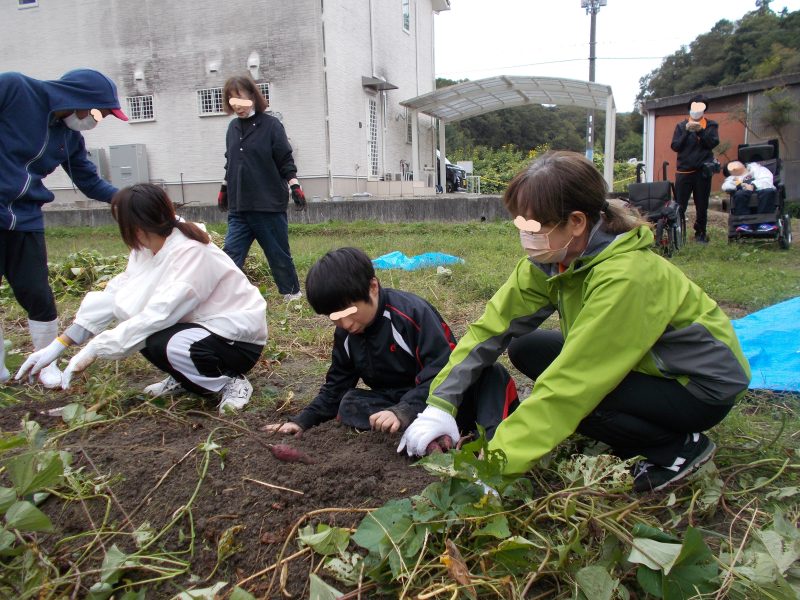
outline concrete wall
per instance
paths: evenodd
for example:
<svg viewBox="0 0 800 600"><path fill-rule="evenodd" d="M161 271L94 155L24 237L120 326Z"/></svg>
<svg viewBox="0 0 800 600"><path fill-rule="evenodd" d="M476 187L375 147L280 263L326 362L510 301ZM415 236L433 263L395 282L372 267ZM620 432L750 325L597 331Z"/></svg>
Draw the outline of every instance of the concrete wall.
<svg viewBox="0 0 800 600"><path fill-rule="evenodd" d="M499 196L488 196L472 197L440 195L436 198L355 200L334 202L311 202L305 212L288 211L290 223L322 223L332 221L348 222L366 220L372 220L384 223L396 223L433 221L456 222L501 220L510 218ZM62 209L52 208L44 211L46 227L65 226L96 226L114 224L108 207L103 205L97 208L75 209ZM227 213L220 212L216 207L188 205L179 208L179 213L187 220L210 223L226 222Z"/></svg>

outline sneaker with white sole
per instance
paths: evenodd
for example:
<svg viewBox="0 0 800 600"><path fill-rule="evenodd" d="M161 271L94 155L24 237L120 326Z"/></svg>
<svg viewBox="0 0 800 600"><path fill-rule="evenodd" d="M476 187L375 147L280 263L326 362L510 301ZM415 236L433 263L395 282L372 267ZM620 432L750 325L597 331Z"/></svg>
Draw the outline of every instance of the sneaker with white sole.
<svg viewBox="0 0 800 600"><path fill-rule="evenodd" d="M46 367L40 370L38 377L41 384L48 389L60 388L62 384L62 373L54 361Z"/></svg>
<svg viewBox="0 0 800 600"><path fill-rule="evenodd" d="M147 394L155 398L160 396L177 392L183 390L183 385L171 376L168 377L154 384L146 386L143 391Z"/></svg>
<svg viewBox="0 0 800 600"><path fill-rule="evenodd" d="M670 485L677 482L698 470L704 464L715 454L716 446L709 438L702 433L687 434L687 439L682 449L670 467L661 466L645 461L639 461L634 465L632 473L634 477L633 491L639 493L653 492L661 490Z"/></svg>
<svg viewBox="0 0 800 600"><path fill-rule="evenodd" d="M237 412L243 408L249 401L253 392L253 388L249 381L243 376L239 376L231 379L221 390L221 400L219 406L219 410L220 414L233 413Z"/></svg>
<svg viewBox="0 0 800 600"><path fill-rule="evenodd" d="M287 302L297 301L301 300L303 296L302 291L295 292L297 293L284 294L283 298L284 298L285 302L289 303Z"/></svg>

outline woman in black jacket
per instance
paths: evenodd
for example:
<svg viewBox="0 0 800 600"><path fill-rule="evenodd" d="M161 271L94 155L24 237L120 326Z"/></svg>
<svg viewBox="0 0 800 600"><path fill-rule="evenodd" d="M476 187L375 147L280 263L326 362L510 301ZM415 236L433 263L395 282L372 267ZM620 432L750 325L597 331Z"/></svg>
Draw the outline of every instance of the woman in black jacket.
<svg viewBox="0 0 800 600"><path fill-rule="evenodd" d="M223 92L225 112L237 115L230 123L226 136L226 176L218 197L219 208L228 211L228 228L223 249L238 267L242 267L253 241L257 240L266 257L279 292L289 301L301 298L300 285L289 247L287 208L290 191L297 210L304 210L306 203L303 191L296 177L296 168L284 127L278 119L265 113L267 102L252 79L246 76L234 76L226 81Z"/></svg>

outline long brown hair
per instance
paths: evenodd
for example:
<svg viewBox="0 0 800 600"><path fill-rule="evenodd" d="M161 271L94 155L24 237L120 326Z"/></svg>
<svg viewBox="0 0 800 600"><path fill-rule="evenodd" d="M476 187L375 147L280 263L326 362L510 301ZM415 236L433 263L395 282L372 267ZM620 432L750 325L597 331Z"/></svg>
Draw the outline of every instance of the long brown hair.
<svg viewBox="0 0 800 600"><path fill-rule="evenodd" d="M550 151L538 158L516 175L507 188L503 198L504 204L512 215L533 218L545 225L564 223L572 212L579 211L585 214L593 226L605 214L604 229L613 234L623 233L637 227L642 221L621 208L618 203L609 203L606 198L608 189L605 181L594 165L581 154L565 151Z"/></svg>
<svg viewBox="0 0 800 600"><path fill-rule="evenodd" d="M254 80L248 75L232 76L225 82L223 90L223 109L227 115L233 114L234 110L229 103L230 98L234 97L243 92L247 93L253 99L255 112L260 113L266 111L268 103L258 88Z"/></svg>
<svg viewBox="0 0 800 600"><path fill-rule="evenodd" d="M210 241L208 234L193 223L178 221L173 204L164 190L155 185L143 183L121 189L113 197L111 203L111 212L119 227L121 236L126 245L133 250L140 250L142 246L137 237L137 230L163 237L169 236L173 229L177 228L188 238L206 244Z"/></svg>

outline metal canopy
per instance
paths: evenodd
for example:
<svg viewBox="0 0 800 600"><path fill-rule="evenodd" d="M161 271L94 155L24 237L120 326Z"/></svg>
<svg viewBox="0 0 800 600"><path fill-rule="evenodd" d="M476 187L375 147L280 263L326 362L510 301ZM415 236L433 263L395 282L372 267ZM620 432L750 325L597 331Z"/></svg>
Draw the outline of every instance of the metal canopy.
<svg viewBox="0 0 800 600"><path fill-rule="evenodd" d="M519 76L498 76L479 80L460 83L400 102L404 106L448 122L461 120L497 110L530 104L559 105L569 105L604 111L608 109L609 99L614 108L611 86L585 81L547 77Z"/></svg>
<svg viewBox="0 0 800 600"><path fill-rule="evenodd" d="M398 89L398 86L397 86L379 78L362 76L362 87L366 87L378 91L385 91L389 90Z"/></svg>

